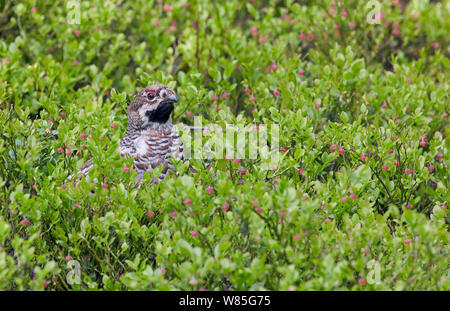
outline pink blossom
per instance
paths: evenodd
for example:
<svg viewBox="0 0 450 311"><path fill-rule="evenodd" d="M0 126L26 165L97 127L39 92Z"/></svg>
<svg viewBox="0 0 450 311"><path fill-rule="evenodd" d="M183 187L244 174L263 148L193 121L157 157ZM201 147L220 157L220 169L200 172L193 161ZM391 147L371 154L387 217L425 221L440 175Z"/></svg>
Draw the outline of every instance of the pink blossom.
<svg viewBox="0 0 450 311"><path fill-rule="evenodd" d="M337 147L335 144L332 144L330 147L330 151L333 152L335 152Z"/></svg>

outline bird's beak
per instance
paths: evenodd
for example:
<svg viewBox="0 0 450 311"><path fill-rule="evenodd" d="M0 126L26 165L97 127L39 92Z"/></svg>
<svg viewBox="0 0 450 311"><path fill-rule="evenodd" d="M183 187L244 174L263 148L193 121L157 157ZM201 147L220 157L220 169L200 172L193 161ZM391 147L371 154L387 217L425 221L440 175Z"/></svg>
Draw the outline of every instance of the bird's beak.
<svg viewBox="0 0 450 311"><path fill-rule="evenodd" d="M165 103L175 103L179 101L177 96L174 94L171 95L164 100Z"/></svg>

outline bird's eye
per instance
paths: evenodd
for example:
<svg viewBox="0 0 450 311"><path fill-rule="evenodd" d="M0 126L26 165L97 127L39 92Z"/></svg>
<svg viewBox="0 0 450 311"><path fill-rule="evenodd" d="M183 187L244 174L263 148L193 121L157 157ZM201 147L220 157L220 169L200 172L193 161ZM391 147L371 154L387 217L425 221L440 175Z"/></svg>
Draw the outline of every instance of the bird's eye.
<svg viewBox="0 0 450 311"><path fill-rule="evenodd" d="M153 99L155 98L156 93L153 91L148 91L147 94L148 99L152 100Z"/></svg>

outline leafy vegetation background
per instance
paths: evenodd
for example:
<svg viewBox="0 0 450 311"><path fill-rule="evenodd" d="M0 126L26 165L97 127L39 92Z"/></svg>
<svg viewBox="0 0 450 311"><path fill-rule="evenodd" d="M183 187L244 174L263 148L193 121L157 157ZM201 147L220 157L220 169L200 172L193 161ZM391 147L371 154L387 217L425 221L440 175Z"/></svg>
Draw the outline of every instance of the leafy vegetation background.
<svg viewBox="0 0 450 311"><path fill-rule="evenodd" d="M449 1L381 1L380 24L368 24L364 1L208 1L204 0L182 1L81 1L81 24L69 24L67 1L3 0L0 9L0 288L6 290L96 290L143 290L450 290L449 256L449 117ZM249 125L279 123L282 160L272 171L260 170L258 160L235 159L176 163L181 176L166 179L160 186L150 188L150 174L139 191L133 188L135 178L130 159L121 158L116 150L127 124L126 108L137 90L156 81L170 86L181 99L174 111L174 121L192 124L194 116L203 116L205 123ZM74 188L64 181L91 157L96 165L89 177ZM80 284L73 283L66 277L76 274L75 260L80 264Z"/></svg>

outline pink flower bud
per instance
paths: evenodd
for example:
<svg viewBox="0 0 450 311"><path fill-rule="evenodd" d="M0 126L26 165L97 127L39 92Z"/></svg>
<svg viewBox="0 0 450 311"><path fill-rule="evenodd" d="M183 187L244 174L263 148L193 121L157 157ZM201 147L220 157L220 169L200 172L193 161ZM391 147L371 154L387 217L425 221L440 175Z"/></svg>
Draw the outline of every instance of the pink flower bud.
<svg viewBox="0 0 450 311"><path fill-rule="evenodd" d="M330 147L330 151L333 152L335 152L337 147L335 144L332 144Z"/></svg>

